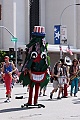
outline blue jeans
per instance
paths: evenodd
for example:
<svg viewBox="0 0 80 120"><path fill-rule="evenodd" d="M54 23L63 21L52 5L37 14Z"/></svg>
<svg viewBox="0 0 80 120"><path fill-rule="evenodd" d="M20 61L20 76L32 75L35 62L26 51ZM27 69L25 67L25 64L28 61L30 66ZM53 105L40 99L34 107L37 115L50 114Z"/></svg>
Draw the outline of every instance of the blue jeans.
<svg viewBox="0 0 80 120"><path fill-rule="evenodd" d="M75 95L78 91L78 78L74 78L71 83L71 94L73 91L74 86L75 87L74 92Z"/></svg>

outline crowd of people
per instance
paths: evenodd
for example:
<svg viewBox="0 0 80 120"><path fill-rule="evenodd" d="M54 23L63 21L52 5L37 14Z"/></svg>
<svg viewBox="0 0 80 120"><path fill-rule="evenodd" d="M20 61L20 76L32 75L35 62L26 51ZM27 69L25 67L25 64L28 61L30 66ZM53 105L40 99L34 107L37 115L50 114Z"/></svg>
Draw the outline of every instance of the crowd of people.
<svg viewBox="0 0 80 120"><path fill-rule="evenodd" d="M54 83L53 84L53 87L51 92L50 93L50 99L52 99L55 91L56 93L58 90L58 94L57 99L66 98L68 97L68 95L67 89L70 85L70 96L73 96L74 94L74 97L77 97L77 93L79 89L79 84L80 80L79 82L80 76L79 78L80 74L80 61L76 60L78 59L73 59L73 61L72 62L67 60L66 63L64 59L60 59L59 61L55 63L55 64L50 72L50 82ZM1 72L0 77L1 81L4 81L6 89L6 94L7 100L6 98L5 102L10 102L11 94L11 86L12 82L14 85L14 81L18 80L19 78L16 73L17 69L13 63L14 62L10 62L9 59L9 57L7 56L6 55L4 59L5 61L1 67L0 65L0 74ZM43 89L43 96L46 96L45 91L46 93L46 87L47 87L46 85ZM42 89L41 87L39 94L40 97L42 93ZM29 85L28 88L29 90Z"/></svg>
<svg viewBox="0 0 80 120"><path fill-rule="evenodd" d="M58 90L58 94L57 99L66 98L68 97L68 93L67 88L70 87L70 96L74 95L74 97L77 97L77 92L79 91L80 81L80 60L74 59L73 60L73 61L70 60L66 62L65 61L64 59L59 60L61 61L56 62L52 69L51 74L51 81L49 82L53 83L53 87L51 92L50 93L50 99L54 98L53 97L54 92L57 92ZM43 96L45 96L45 90L47 90L43 88L43 92ZM38 95L41 95L42 93L40 89L40 94Z"/></svg>
<svg viewBox="0 0 80 120"><path fill-rule="evenodd" d="M50 98L52 99L53 95L53 93L57 91L59 88L57 100L58 99L69 97L68 96L67 88L70 86L71 91L70 89L70 95L71 97L74 93L74 97L77 97L77 93L79 89L79 83L80 69L80 61L76 60L78 59L73 59L72 63L69 64L70 61L67 62L69 63L65 63L64 59L60 60L62 61L57 62L53 68L51 73L51 77L53 81L53 88L50 94Z"/></svg>

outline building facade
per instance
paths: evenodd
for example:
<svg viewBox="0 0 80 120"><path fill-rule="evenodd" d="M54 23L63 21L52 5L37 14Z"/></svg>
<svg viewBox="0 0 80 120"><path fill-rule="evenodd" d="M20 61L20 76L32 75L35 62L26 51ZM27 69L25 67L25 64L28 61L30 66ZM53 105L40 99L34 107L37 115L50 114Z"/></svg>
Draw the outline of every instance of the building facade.
<svg viewBox="0 0 80 120"><path fill-rule="evenodd" d="M72 59L75 57L79 56L80 50L80 33L79 35L80 29L80 5L75 5L76 3L80 4L80 0L7 0L0 0L1 10L1 15L0 26L5 26L14 36L18 38L17 44L17 48L19 48L20 47L24 49L25 48L25 44L29 43L31 33L34 25L40 25L45 27L46 35L46 41L49 43L48 48L49 53L51 57L51 66L58 60L60 59L60 52L59 45L54 45L54 25L60 25L61 23L62 22L62 25L66 25L67 27L67 42L66 46L64 43L62 46L64 50L65 50L68 44L69 44L74 55L72 56L67 53L64 53L63 55L63 59L66 55L68 56ZM12 37L5 28L0 27L0 49L7 51L12 47L15 48L15 42L13 42L11 41ZM61 13L62 15L62 20L61 22L60 16L61 18ZM62 11L64 10L64 12ZM68 6L70 7L67 7ZM63 12L63 15L62 13Z"/></svg>
<svg viewBox="0 0 80 120"><path fill-rule="evenodd" d="M7 0L9 1L4 0L0 0L1 6L1 15L0 26L3 26L7 28L14 36L18 38L17 47L21 47L25 45L27 42L28 44L29 38L29 1L27 0L20 0L22 1L18 0L17 1L15 0ZM0 39L1 44L0 45L0 49L7 50L9 50L10 47L14 47L15 49L15 43L11 41L12 37L4 28L1 28L0 31L1 34Z"/></svg>

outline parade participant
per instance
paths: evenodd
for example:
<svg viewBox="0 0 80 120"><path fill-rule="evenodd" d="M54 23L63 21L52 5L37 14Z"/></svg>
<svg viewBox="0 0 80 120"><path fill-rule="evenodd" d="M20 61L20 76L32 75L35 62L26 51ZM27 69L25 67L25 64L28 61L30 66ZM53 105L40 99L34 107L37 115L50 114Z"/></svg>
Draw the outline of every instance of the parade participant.
<svg viewBox="0 0 80 120"><path fill-rule="evenodd" d="M56 63L52 70L52 71L51 75L53 79L53 89L51 93L50 92L50 97L52 100L53 93L56 92L57 92L59 84L58 80L59 74L59 68L60 68L62 64L60 60L59 62ZM60 91L59 93L58 97L59 99Z"/></svg>
<svg viewBox="0 0 80 120"><path fill-rule="evenodd" d="M62 92L63 92L63 95L62 98L67 98L68 95L67 88L68 87L68 80L69 80L68 74L69 75L69 70L68 70L68 67L67 64L71 64L69 63L70 61L68 61L69 59L68 59L69 57L66 56L65 59L60 59L61 62L62 62L62 68L63 68L63 83L64 83L64 86ZM68 61L68 62L67 62Z"/></svg>
<svg viewBox="0 0 80 120"><path fill-rule="evenodd" d="M9 62L9 57L7 56L5 56L4 61L5 59L5 64L4 62L2 70L5 84L6 90L6 94L8 98L7 99L5 102L10 102L11 90L12 77L12 73L17 70L16 69L16 68L13 63Z"/></svg>
<svg viewBox="0 0 80 120"><path fill-rule="evenodd" d="M74 92L74 97L77 97L76 94L78 91L78 82L77 73L79 69L78 64L78 60L76 59L75 58L72 62L72 64L70 68L70 75L71 87L71 91L70 95L72 96L74 86L75 87Z"/></svg>
<svg viewBox="0 0 80 120"><path fill-rule="evenodd" d="M47 44L45 40L45 34L44 27L40 26L35 26L34 28L34 32L32 32L32 38L29 44L25 46L27 47L27 53L25 61L23 65L23 68L19 78L19 81L23 81L23 86L25 86L29 85L29 96L28 103L25 104L28 105L33 105L31 104L35 105L39 103L36 102L38 101L38 97L39 87L42 89L43 87L47 85L50 79L48 72L47 74L47 69L50 64L50 62L47 49ZM35 89L34 102L32 103L33 88L35 85Z"/></svg>
<svg viewBox="0 0 80 120"><path fill-rule="evenodd" d="M67 88L69 87L70 79L70 75L69 71L71 64L72 66L72 61L67 55L65 58L64 64L65 62L65 67L62 67L66 69L64 69L65 71L63 72L67 74L65 74L66 76L66 82L64 84L64 97L67 97L68 95Z"/></svg>
<svg viewBox="0 0 80 120"><path fill-rule="evenodd" d="M60 60L61 63L58 69L58 77L59 89L58 95L57 99L61 99L61 96L60 96L62 92L62 98L63 96L63 91L64 83L63 79L64 81L63 71L62 62Z"/></svg>
<svg viewBox="0 0 80 120"><path fill-rule="evenodd" d="M48 96L44 93L46 92L46 87L48 86L44 86L43 89L43 96ZM42 92L42 88L40 88L40 91L39 96L41 96Z"/></svg>
<svg viewBox="0 0 80 120"><path fill-rule="evenodd" d="M79 72L78 80L79 80L78 83L78 91L80 91L79 86L80 88L80 74ZM80 71L80 58L78 62L79 71Z"/></svg>

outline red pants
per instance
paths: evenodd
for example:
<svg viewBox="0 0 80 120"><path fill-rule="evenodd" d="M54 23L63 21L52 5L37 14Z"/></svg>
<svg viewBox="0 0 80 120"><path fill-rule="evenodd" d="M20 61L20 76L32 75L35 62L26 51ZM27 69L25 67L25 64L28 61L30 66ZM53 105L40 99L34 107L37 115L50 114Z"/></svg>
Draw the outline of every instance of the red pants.
<svg viewBox="0 0 80 120"><path fill-rule="evenodd" d="M64 84L64 97L67 97L68 93L67 92L67 84Z"/></svg>
<svg viewBox="0 0 80 120"><path fill-rule="evenodd" d="M11 86L12 78L9 74L5 74L4 80L5 80L6 92L6 94L10 94L11 92Z"/></svg>
<svg viewBox="0 0 80 120"><path fill-rule="evenodd" d="M39 89L39 85L41 84L37 83L35 85L35 91L34 100L34 104L37 104L38 95ZM33 93L33 89L30 84L29 89L29 95L28 104L32 104L32 99Z"/></svg>

